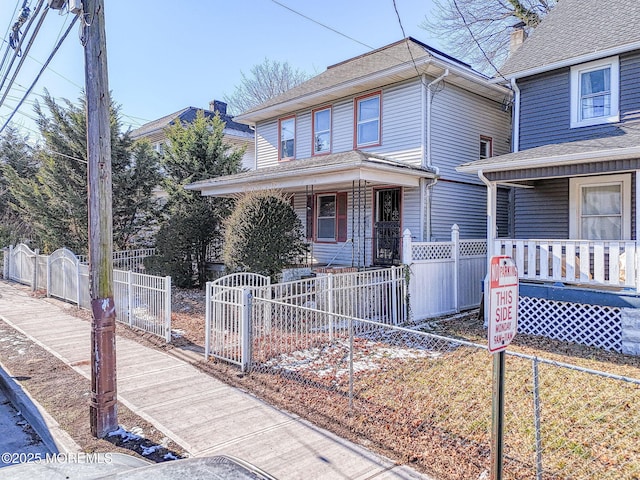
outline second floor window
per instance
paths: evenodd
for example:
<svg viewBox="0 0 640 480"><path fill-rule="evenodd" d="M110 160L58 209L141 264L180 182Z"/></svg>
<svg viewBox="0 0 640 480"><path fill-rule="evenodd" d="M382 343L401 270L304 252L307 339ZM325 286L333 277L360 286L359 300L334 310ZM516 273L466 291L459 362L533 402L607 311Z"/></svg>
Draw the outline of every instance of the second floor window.
<svg viewBox="0 0 640 480"><path fill-rule="evenodd" d="M331 151L331 108L325 108L313 111L313 151L314 155L328 153Z"/></svg>
<svg viewBox="0 0 640 480"><path fill-rule="evenodd" d="M376 145L380 144L380 101L381 97L380 93L377 93L355 99L355 124L356 136L355 147Z"/></svg>
<svg viewBox="0 0 640 480"><path fill-rule="evenodd" d="M493 156L492 147L492 137L480 136L480 152L479 159L485 159Z"/></svg>
<svg viewBox="0 0 640 480"><path fill-rule="evenodd" d="M290 117L279 120L279 136L280 140L279 145L279 160L291 159L295 157L295 117Z"/></svg>
<svg viewBox="0 0 640 480"><path fill-rule="evenodd" d="M619 102L619 66L618 57L572 66L571 73L571 128L613 122L617 122L619 118L618 106Z"/></svg>

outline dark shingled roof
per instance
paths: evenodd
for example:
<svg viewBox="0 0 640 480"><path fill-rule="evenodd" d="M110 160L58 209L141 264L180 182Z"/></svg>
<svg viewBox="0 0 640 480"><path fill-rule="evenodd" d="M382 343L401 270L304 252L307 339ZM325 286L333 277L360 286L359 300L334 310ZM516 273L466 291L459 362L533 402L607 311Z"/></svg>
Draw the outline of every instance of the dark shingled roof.
<svg viewBox="0 0 640 480"><path fill-rule="evenodd" d="M183 109L161 118L145 124L131 132L132 138L137 139L156 131L167 127L174 122L178 120L184 124L192 123L195 119L198 111L203 110L205 117L210 118L214 117L216 112L209 110L193 107L187 107ZM232 116L220 112L220 119L226 123L225 128L245 133L254 134L248 125L240 123L234 121Z"/></svg>
<svg viewBox="0 0 640 480"><path fill-rule="evenodd" d="M501 74L507 77L519 77L518 73L536 69L552 68L559 63L570 62L574 58L629 45L629 50L638 48L634 43L640 42L640 0L560 0L554 8L515 53L508 59L500 70Z"/></svg>

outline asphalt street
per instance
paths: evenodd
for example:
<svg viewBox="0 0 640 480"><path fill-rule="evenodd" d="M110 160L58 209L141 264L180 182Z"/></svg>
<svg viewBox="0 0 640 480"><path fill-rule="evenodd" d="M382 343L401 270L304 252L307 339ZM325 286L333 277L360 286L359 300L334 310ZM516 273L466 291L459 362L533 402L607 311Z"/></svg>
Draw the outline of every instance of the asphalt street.
<svg viewBox="0 0 640 480"><path fill-rule="evenodd" d="M21 414L12 404L2 389L0 389L0 433L0 468L10 465L36 459L45 456L49 451L38 435Z"/></svg>

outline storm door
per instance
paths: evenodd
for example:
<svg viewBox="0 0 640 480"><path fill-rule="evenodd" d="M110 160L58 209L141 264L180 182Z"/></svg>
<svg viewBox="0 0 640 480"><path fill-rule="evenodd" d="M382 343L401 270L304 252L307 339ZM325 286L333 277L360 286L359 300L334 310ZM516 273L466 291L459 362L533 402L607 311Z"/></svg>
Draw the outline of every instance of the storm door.
<svg viewBox="0 0 640 480"><path fill-rule="evenodd" d="M401 234L400 230L401 202L401 188L376 189L375 198L374 244L373 248L374 256L374 264L379 265L391 265L400 263L400 248Z"/></svg>

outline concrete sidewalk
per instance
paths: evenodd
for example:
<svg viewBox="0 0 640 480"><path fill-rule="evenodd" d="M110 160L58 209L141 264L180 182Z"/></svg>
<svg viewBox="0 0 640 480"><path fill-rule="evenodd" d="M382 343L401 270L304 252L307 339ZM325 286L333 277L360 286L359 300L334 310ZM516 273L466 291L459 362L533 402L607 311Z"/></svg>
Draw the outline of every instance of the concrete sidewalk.
<svg viewBox="0 0 640 480"><path fill-rule="evenodd" d="M312 426L295 416L280 411L252 396L239 391L200 371L181 358L144 346L134 341L117 337L118 399L131 410L149 422L195 457L225 454L242 458L280 479L427 479L406 466L397 466L391 461L322 429ZM51 302L30 297L22 288L0 280L0 319L24 334L86 377L90 379L90 323L65 313L63 309Z"/></svg>

